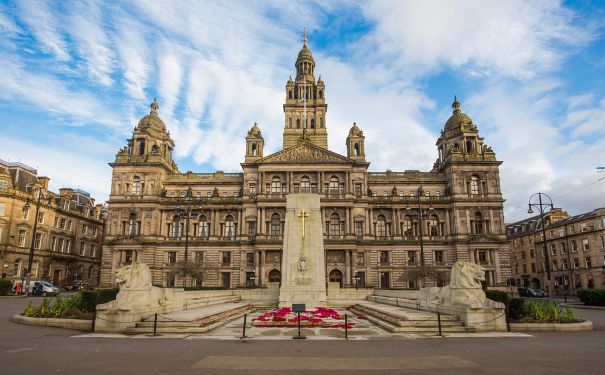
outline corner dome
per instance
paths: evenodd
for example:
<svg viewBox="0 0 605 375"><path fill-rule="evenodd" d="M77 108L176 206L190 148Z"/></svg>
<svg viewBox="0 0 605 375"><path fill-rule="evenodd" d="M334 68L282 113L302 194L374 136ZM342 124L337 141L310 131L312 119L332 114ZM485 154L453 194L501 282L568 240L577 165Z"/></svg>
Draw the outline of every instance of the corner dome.
<svg viewBox="0 0 605 375"><path fill-rule="evenodd" d="M257 123L254 123L253 127L249 130L248 134L251 135L258 135L262 136L260 129L257 125Z"/></svg>
<svg viewBox="0 0 605 375"><path fill-rule="evenodd" d="M354 122L352 127L351 128L349 132L350 135L361 135L362 133L362 132L358 126L357 127L356 122Z"/></svg>
<svg viewBox="0 0 605 375"><path fill-rule="evenodd" d="M151 109L150 114L143 117L139 122L137 128L143 129L146 128L151 128L155 130L162 131L166 131L166 127L164 123L158 115L157 112L159 106L157 102L157 98L154 98L154 102L151 105Z"/></svg>

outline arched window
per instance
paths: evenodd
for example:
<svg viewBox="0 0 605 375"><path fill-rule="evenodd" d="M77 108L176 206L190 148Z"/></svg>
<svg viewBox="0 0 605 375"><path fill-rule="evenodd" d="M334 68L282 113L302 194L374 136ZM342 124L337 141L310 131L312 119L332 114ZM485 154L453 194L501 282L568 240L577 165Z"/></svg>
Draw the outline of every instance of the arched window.
<svg viewBox="0 0 605 375"><path fill-rule="evenodd" d="M141 141L140 139L139 148L139 155L144 155L145 151L145 141L143 138Z"/></svg>
<svg viewBox="0 0 605 375"><path fill-rule="evenodd" d="M141 182L139 177L138 176L134 176L132 184L132 194L135 195L141 195L142 193L141 186Z"/></svg>
<svg viewBox="0 0 605 375"><path fill-rule="evenodd" d="M323 90L319 90L319 98L322 99L323 97Z"/></svg>
<svg viewBox="0 0 605 375"><path fill-rule="evenodd" d="M129 228L128 232L129 236L135 236L138 234L137 225L137 216L135 212L131 212L129 216Z"/></svg>
<svg viewBox="0 0 605 375"><path fill-rule="evenodd" d="M279 214L278 213L274 213L271 217L270 228L270 232L271 236L275 238L281 236L281 218Z"/></svg>
<svg viewBox="0 0 605 375"><path fill-rule="evenodd" d="M199 219L199 224L197 237L204 239L207 239L209 234L209 225L207 217L205 215L201 215Z"/></svg>
<svg viewBox="0 0 605 375"><path fill-rule="evenodd" d="M182 230L184 225L181 221L181 220L180 216L176 215L175 215L173 219L172 228L172 237L179 238L182 236Z"/></svg>
<svg viewBox="0 0 605 375"><path fill-rule="evenodd" d="M293 98L293 94L292 90L289 90L288 94L288 98L291 99Z"/></svg>
<svg viewBox="0 0 605 375"><path fill-rule="evenodd" d="M256 156L257 154L257 147L255 143L253 143L251 149L252 156Z"/></svg>
<svg viewBox="0 0 605 375"><path fill-rule="evenodd" d="M466 149L467 153L472 153L473 151L473 147L474 141L473 143L473 138L467 138L466 143Z"/></svg>
<svg viewBox="0 0 605 375"><path fill-rule="evenodd" d="M300 192L303 193L310 193L310 180L307 176L303 176L301 179L300 188Z"/></svg>
<svg viewBox="0 0 605 375"><path fill-rule="evenodd" d="M281 282L281 273L279 270L275 269L274 269L269 272L269 282Z"/></svg>
<svg viewBox="0 0 605 375"><path fill-rule="evenodd" d="M376 225L376 236L379 237L385 237L387 236L387 232L386 219L384 215L378 215Z"/></svg>
<svg viewBox="0 0 605 375"><path fill-rule="evenodd" d="M354 146L354 155L356 156L360 156L360 148L358 143L355 143Z"/></svg>
<svg viewBox="0 0 605 375"><path fill-rule="evenodd" d="M311 129L315 129L315 120L313 119L311 119Z"/></svg>
<svg viewBox="0 0 605 375"><path fill-rule="evenodd" d="M330 179L329 186L329 194L338 194L339 192L339 180L336 176L332 176Z"/></svg>
<svg viewBox="0 0 605 375"><path fill-rule="evenodd" d="M479 178L476 176L474 175L470 177L470 182L469 187L470 185L469 191L471 195L478 195L479 193Z"/></svg>
<svg viewBox="0 0 605 375"><path fill-rule="evenodd" d="M296 122L296 128L299 129L300 127L300 119L297 119Z"/></svg>
<svg viewBox="0 0 605 375"><path fill-rule="evenodd" d="M13 267L13 277L21 277L22 267L22 266L23 263L21 259L18 259L14 262Z"/></svg>
<svg viewBox="0 0 605 375"><path fill-rule="evenodd" d="M476 212L474 216L474 221L473 219L472 225L473 233L476 234L480 234L484 233L483 229L483 218L481 213L480 212Z"/></svg>
<svg viewBox="0 0 605 375"><path fill-rule="evenodd" d="M271 193L274 194L281 194L282 190L282 186L281 179L278 177L276 176L272 178L271 189Z"/></svg>
<svg viewBox="0 0 605 375"><path fill-rule="evenodd" d="M413 226L411 217L409 215L405 215L403 219L402 227L402 231L403 235L409 237L413 236Z"/></svg>
<svg viewBox="0 0 605 375"><path fill-rule="evenodd" d="M435 215L431 215L428 221L428 232L430 236L438 236L439 234L439 221L437 216Z"/></svg>
<svg viewBox="0 0 605 375"><path fill-rule="evenodd" d="M340 236L341 234L340 219L338 214L334 213L330 216L329 234L332 236Z"/></svg>
<svg viewBox="0 0 605 375"><path fill-rule="evenodd" d="M234 219L232 215L228 215L225 220L224 233L224 237L227 238L234 238L235 236L235 228Z"/></svg>

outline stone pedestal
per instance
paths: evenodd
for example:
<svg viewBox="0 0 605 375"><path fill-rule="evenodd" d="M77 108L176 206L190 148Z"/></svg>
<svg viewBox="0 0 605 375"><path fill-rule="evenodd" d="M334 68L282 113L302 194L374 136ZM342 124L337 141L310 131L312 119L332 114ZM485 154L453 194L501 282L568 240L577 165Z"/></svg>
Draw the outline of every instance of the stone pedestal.
<svg viewBox="0 0 605 375"><path fill-rule="evenodd" d="M324 249L323 240L323 230L320 209L320 199L318 194L288 194L284 238L282 274L282 282L280 290L279 307L288 307L295 303L304 303L308 309L327 305Z"/></svg>

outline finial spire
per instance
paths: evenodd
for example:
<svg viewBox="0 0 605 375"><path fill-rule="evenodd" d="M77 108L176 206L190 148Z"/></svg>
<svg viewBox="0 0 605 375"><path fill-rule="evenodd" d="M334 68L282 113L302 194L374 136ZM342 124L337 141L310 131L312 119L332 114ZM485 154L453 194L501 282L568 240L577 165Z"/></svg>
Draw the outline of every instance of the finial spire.
<svg viewBox="0 0 605 375"><path fill-rule="evenodd" d="M458 101L456 96L454 96L454 102L452 103L452 107L454 111L454 113L456 112L460 112L460 103Z"/></svg>
<svg viewBox="0 0 605 375"><path fill-rule="evenodd" d="M152 104L151 105L151 112L154 113L154 112L157 113L157 111L159 108L159 106L157 102L157 97L154 97L154 100Z"/></svg>
<svg viewBox="0 0 605 375"><path fill-rule="evenodd" d="M303 33L304 41L304 47L307 47L307 34L306 27L304 27L304 35Z"/></svg>

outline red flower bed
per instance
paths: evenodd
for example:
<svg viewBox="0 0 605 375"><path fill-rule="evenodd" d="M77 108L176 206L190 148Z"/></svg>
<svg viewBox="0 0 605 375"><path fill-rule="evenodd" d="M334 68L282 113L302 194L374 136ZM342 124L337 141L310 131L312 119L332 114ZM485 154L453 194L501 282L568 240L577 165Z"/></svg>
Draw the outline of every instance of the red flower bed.
<svg viewBox="0 0 605 375"><path fill-rule="evenodd" d="M308 327L337 328L345 328L343 316L333 309L323 307L319 307L313 310L308 310L300 314L300 322L301 326ZM255 327L281 327L290 328L298 326L298 313L293 313L289 307L283 307L271 310L252 320ZM355 323L348 323L348 328L352 328ZM288 324L290 323L297 323L295 324Z"/></svg>

